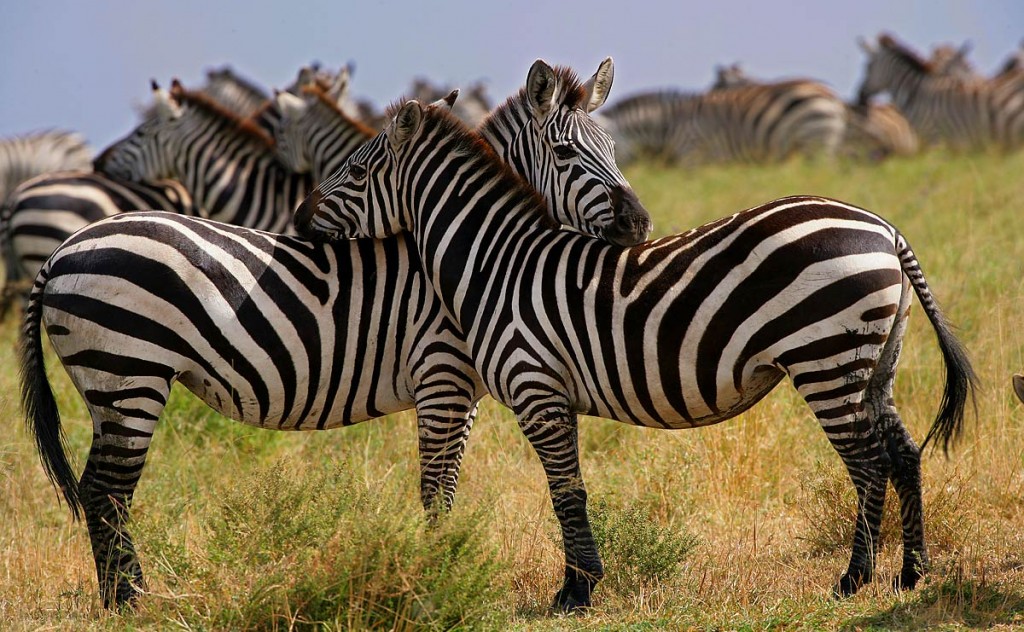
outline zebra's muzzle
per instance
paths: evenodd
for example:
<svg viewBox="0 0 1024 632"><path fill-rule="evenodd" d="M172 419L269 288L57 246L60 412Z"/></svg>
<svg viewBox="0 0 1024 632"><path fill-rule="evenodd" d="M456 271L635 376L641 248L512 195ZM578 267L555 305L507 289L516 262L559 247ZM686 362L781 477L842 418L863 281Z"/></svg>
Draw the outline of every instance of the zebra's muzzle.
<svg viewBox="0 0 1024 632"><path fill-rule="evenodd" d="M615 213L615 219L604 228L603 238L613 244L624 246L632 246L646 241L653 227L653 223L649 214L631 189L624 187L614 187L610 193L610 201Z"/></svg>
<svg viewBox="0 0 1024 632"><path fill-rule="evenodd" d="M322 194L318 188L314 188L310 193L299 205L296 209L293 218L293 225L299 235L308 238L316 238L317 234L313 231L311 226L312 220L323 198Z"/></svg>

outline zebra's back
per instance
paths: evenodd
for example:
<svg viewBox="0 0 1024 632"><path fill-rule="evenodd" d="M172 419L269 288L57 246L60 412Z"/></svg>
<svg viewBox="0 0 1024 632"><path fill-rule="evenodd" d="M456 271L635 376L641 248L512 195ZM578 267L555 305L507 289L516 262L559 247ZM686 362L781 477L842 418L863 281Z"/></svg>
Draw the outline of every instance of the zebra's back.
<svg viewBox="0 0 1024 632"><path fill-rule="evenodd" d="M0 139L0 201L4 200L18 185L36 176L48 173L76 170L86 170L91 168L92 151L80 134L66 131L52 130L8 138Z"/></svg>

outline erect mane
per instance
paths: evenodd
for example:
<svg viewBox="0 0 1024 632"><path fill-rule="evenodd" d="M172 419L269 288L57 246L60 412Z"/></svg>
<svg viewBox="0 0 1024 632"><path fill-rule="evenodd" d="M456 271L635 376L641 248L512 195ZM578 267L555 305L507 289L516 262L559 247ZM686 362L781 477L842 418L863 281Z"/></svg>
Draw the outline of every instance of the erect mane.
<svg viewBox="0 0 1024 632"><path fill-rule="evenodd" d="M577 74L571 68L564 66L557 66L553 68L556 80L555 102L574 110L583 107L586 96L586 91ZM499 122L515 120L519 112L529 112L528 98L525 85L514 94L510 96L500 105L492 110L488 116L480 123L479 129L484 130L490 125L500 127Z"/></svg>
<svg viewBox="0 0 1024 632"><path fill-rule="evenodd" d="M421 133L433 132L444 139L450 139L452 152L475 157L495 172L495 176L506 178L514 192L514 198L521 201L524 208L536 213L541 220L540 224L550 228L556 228L560 225L553 219L548 211L546 202L542 195L500 158L487 141L477 133L469 128L445 107L423 107L424 114ZM391 113L393 105L389 109L389 118L394 117Z"/></svg>
<svg viewBox="0 0 1024 632"><path fill-rule="evenodd" d="M341 109L336 100L331 97L323 86L318 84L313 84L302 87L301 94L313 96L334 113L346 124L354 128L364 135L368 137L374 136L376 132L364 123L349 116Z"/></svg>
<svg viewBox="0 0 1024 632"><path fill-rule="evenodd" d="M916 70L925 73L929 73L933 70L931 64L924 60L915 52L905 45L895 39L892 35L885 33L880 36L878 41L879 45L907 63Z"/></svg>
<svg viewBox="0 0 1024 632"><path fill-rule="evenodd" d="M274 146L274 140L249 119L244 119L224 107L202 92L186 90L177 84L172 87L170 92L172 97L181 103L195 108L212 117L224 120L227 125L238 132L242 136L249 138L269 149Z"/></svg>

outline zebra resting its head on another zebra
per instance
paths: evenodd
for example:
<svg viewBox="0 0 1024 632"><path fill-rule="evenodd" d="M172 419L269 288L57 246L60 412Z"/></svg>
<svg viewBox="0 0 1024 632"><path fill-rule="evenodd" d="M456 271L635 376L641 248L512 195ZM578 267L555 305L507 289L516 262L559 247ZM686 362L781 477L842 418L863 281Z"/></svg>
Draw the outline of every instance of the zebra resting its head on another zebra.
<svg viewBox="0 0 1024 632"><path fill-rule="evenodd" d="M542 201L466 128L449 114L409 101L382 133L355 152L342 170L320 185L295 212L299 232L324 239L379 237L407 231L431 288L464 336L476 371L493 397L510 408L544 466L565 549L564 579L553 606L566 611L587 606L604 571L588 520L577 433L577 414L595 415L654 428L681 429L720 423L752 407L788 375L846 466L859 498L850 565L833 590L839 596L851 595L873 578L886 487L891 480L900 499L904 552L896 588L913 589L928 567L921 492L920 450L899 417L892 390L914 293L935 330L946 369L943 399L923 445L937 439L945 448L961 433L966 405L974 392L975 376L966 352L953 333L928 286L912 249L897 229L874 213L838 201L805 195L780 199L680 234L631 247L604 244L586 236L548 229L536 218L543 213Z"/></svg>
<svg viewBox="0 0 1024 632"><path fill-rule="evenodd" d="M525 87L492 112L477 130L493 148L503 148L500 157L520 173L531 174L527 179L535 185L560 223L619 245L633 245L646 241L654 224L616 164L613 139L590 115L605 103L613 84L614 66L610 57L604 60L590 79L582 84L571 68L551 66L538 58L530 68Z"/></svg>

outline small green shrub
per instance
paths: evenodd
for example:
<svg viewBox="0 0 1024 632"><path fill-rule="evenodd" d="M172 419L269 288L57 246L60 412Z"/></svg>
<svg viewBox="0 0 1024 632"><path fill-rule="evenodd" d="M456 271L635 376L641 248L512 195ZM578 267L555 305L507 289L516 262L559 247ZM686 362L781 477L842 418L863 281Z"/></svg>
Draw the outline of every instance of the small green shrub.
<svg viewBox="0 0 1024 632"><path fill-rule="evenodd" d="M617 508L601 500L591 504L589 511L594 538L604 561L605 575L604 584L617 591L638 593L658 584L669 582L679 575L684 559L698 544L697 538L683 529L659 524L653 520L649 512L636 502Z"/></svg>

